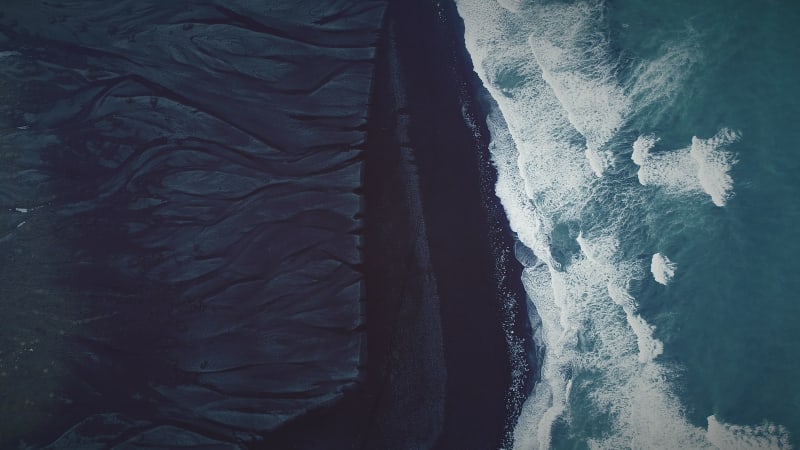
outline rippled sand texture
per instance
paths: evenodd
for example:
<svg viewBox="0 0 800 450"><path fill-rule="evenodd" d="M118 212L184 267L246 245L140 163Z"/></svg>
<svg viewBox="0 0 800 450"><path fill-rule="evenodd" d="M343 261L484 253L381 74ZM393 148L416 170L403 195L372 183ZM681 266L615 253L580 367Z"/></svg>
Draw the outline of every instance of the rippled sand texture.
<svg viewBox="0 0 800 450"><path fill-rule="evenodd" d="M230 1L204 2L123 1L3 2L0 23L1 66L4 173L0 181L0 253L4 257L2 311L23 311L31 305L15 299L30 289L5 282L39 269L50 275L36 275L43 293L68 292L49 296L39 318L21 313L22 320L51 326L56 317L69 316L69 326L47 331L50 355L65 367L55 395L71 399L59 406L54 434L65 445L87 439L133 443L186 442L195 445L248 440L338 396L358 379L363 343L361 252L361 163L375 46L385 4L378 1ZM7 256L25 251L41 265L17 265ZM161 424L137 417L169 417Z"/></svg>

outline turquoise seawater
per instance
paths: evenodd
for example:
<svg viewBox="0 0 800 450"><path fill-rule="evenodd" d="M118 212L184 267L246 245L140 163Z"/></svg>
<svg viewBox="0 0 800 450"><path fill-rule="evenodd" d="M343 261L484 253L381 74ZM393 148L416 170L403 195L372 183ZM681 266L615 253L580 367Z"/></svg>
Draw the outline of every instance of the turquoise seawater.
<svg viewBox="0 0 800 450"><path fill-rule="evenodd" d="M662 126L645 116L633 118L631 127L664 127L658 134L712 136L720 126L739 130L741 138L729 148L738 161L731 169L734 195L723 208L707 208L683 213L682 205L667 201L662 208L676 211L671 223L661 223L653 228L680 269L668 289L642 293L641 301L646 319L657 327L656 336L664 341L665 357L686 369L679 386L681 398L696 423L710 413L732 423L753 424L766 420L786 426L796 436L800 431L800 298L800 254L796 231L800 218L800 155L795 131L800 116L800 5L794 2L700 1L608 5L611 26L629 24L617 32L620 48L647 55L651 42L671 40L669 29L691 29L697 60L669 102L665 101Z"/></svg>
<svg viewBox="0 0 800 450"><path fill-rule="evenodd" d="M800 246L794 232L800 220L800 160L796 135L800 119L800 4L788 1L597 1L569 2L457 0L459 12L466 24L465 40L477 72L495 103L489 117L493 157L499 172L497 191L521 244L533 250L539 261L526 260L525 285L536 311L537 339L543 359L540 378L515 429L515 448L797 448L800 429Z"/></svg>

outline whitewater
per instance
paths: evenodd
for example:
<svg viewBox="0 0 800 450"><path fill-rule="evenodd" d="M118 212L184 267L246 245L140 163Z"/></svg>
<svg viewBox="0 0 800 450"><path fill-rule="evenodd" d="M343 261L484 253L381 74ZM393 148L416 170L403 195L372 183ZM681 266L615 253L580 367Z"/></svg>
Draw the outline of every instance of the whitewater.
<svg viewBox="0 0 800 450"><path fill-rule="evenodd" d="M569 3L513 0L457 0L458 11L465 23L465 43L492 105L487 120L492 139L490 149L498 174L496 189L521 247L519 260L526 266L522 280L530 301L541 365L538 380L514 428L514 450L558 448L639 449L745 448L750 449L791 448L792 433L786 427L763 416L756 422L734 423L686 402L686 371L679 357L667 357L670 347L662 338L678 330L662 330L649 317L670 309L654 299L688 281L675 232L689 226L707 226L703 218L722 215L736 196L735 168L742 164L736 149L749 136L731 124L718 123L711 133L708 126L674 126L672 110L692 100L678 95L702 67L707 50L702 47L702 33L676 19L668 38L652 43L646 53L627 52L616 38L616 26L627 29L627 23L610 20L610 6L600 0ZM631 11L644 6L631 2ZM522 257L531 250L537 258Z"/></svg>

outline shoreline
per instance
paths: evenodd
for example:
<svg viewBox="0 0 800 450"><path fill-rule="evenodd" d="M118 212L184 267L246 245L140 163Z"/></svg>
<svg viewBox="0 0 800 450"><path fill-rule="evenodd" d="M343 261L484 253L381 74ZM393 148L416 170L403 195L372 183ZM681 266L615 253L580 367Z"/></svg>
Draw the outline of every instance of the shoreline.
<svg viewBox="0 0 800 450"><path fill-rule="evenodd" d="M463 24L454 4L443 5L437 12L435 2L421 0L389 4L378 47L364 154L364 260L367 351L361 381L337 403L309 413L266 437L259 448L316 449L498 448L510 446L519 411L532 388L536 366L525 292L521 280L522 265L514 258L514 238L495 192L496 174L488 148L489 137L481 85L463 41ZM509 331L517 338L510 351L507 339Z"/></svg>
<svg viewBox="0 0 800 450"><path fill-rule="evenodd" d="M431 240L440 244L431 251L440 289L448 373L456 373L458 378L449 375L446 422L439 448L485 448L476 444L482 440L490 448L510 445L520 408L531 390L535 367L531 329L527 312L527 299L521 280L522 266L514 257L514 239L503 208L495 194L496 174L488 148L490 140L480 94L484 88L473 69L470 56L465 48L463 23L453 2L438 6L424 2L416 4L406 2L400 15L406 23L406 59L413 60L411 84L420 90L417 107L412 106L412 138L415 123L428 128L428 141L417 141L417 155L422 183L423 201L431 231ZM521 337L522 367L513 367L506 338L508 330ZM504 430L492 440L483 435L498 429ZM517 378L511 379L514 369L523 371ZM431 34L416 32L420 29L431 29ZM475 426L473 436L464 430Z"/></svg>

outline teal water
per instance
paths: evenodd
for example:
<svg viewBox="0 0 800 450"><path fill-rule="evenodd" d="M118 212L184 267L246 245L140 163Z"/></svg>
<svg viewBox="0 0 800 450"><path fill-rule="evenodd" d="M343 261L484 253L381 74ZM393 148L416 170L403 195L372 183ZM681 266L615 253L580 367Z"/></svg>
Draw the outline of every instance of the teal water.
<svg viewBox="0 0 800 450"><path fill-rule="evenodd" d="M541 324L537 338L544 356L540 379L515 430L515 448L797 448L800 434L800 325L798 241L794 236L800 190L795 132L800 114L800 7L789 1L657 1L555 2L458 0L457 4L466 26L465 40L476 70L497 106L489 115L493 157L499 172L497 190L520 242L534 251L540 262L527 267L523 280Z"/></svg>
<svg viewBox="0 0 800 450"><path fill-rule="evenodd" d="M792 2L671 2L655 9L653 3L609 8L610 22L631 23L619 31L620 47L647 54L646 39L668 41L672 35L656 21L665 17L667 28L692 28L698 59L670 102L665 102L664 115L672 130L711 136L722 125L741 131L741 139L729 148L739 161L731 170L735 194L724 208L700 210L674 218L684 223L682 230L671 230L667 223L655 228L681 269L670 288L640 296L643 307L652 307L643 315L661 331L655 334L665 342L665 357L680 364L686 371L680 380L680 397L696 423L710 413L731 423L754 424L766 420L786 426L796 438L800 428L800 362L797 357L800 346L800 306L798 299L798 244L794 233L800 216L797 142L793 132L800 114L800 31L800 7ZM649 124L647 117L634 117L633 123ZM652 26L645 26L638 17L654 21Z"/></svg>

